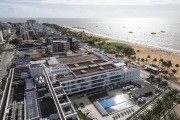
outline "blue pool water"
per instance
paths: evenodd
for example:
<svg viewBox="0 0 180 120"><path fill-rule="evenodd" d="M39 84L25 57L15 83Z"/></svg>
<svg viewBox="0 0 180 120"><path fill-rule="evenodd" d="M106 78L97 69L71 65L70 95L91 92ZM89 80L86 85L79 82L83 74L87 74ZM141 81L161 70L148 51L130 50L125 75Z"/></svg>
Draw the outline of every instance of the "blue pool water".
<svg viewBox="0 0 180 120"><path fill-rule="evenodd" d="M101 106L109 113L111 113L117 110L121 110L134 106L134 104L123 96L124 95L118 95L113 97L112 97L101 100L98 101Z"/></svg>
<svg viewBox="0 0 180 120"><path fill-rule="evenodd" d="M115 105L121 103L125 101L127 99L122 95L119 95L112 97L104 99L105 100L100 100L99 102L100 104L103 108L107 108Z"/></svg>

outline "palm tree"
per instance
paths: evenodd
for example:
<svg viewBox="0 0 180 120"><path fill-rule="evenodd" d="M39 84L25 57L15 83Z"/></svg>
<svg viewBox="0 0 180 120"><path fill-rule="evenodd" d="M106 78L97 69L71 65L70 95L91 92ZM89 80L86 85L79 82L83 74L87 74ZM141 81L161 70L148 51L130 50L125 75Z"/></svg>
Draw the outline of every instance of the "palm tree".
<svg viewBox="0 0 180 120"><path fill-rule="evenodd" d="M154 75L150 75L149 78L151 84L152 84L155 78L155 76Z"/></svg>
<svg viewBox="0 0 180 120"><path fill-rule="evenodd" d="M175 69L173 69L171 70L174 75L176 74L177 70Z"/></svg>
<svg viewBox="0 0 180 120"><path fill-rule="evenodd" d="M138 56L139 59L139 54L140 50L137 50Z"/></svg>
<svg viewBox="0 0 180 120"><path fill-rule="evenodd" d="M157 84L159 89L159 85L162 81L162 79L158 77L157 79L156 77Z"/></svg>
<svg viewBox="0 0 180 120"><path fill-rule="evenodd" d="M165 76L167 76L168 72L166 69L164 72Z"/></svg>
<svg viewBox="0 0 180 120"><path fill-rule="evenodd" d="M172 63L171 60L168 60L167 63L167 68L170 69L168 68L172 67Z"/></svg>
<svg viewBox="0 0 180 120"><path fill-rule="evenodd" d="M178 65L180 64L175 64L176 69L177 67L177 73L180 66Z"/></svg>
<svg viewBox="0 0 180 120"><path fill-rule="evenodd" d="M165 91L166 90L168 86L168 82L166 81L162 81L162 86L164 89L164 93Z"/></svg>
<svg viewBox="0 0 180 120"><path fill-rule="evenodd" d="M145 111L146 120L154 120L153 113L151 110L147 109Z"/></svg>
<svg viewBox="0 0 180 120"><path fill-rule="evenodd" d="M140 58L137 58L138 63L139 65Z"/></svg>
<svg viewBox="0 0 180 120"><path fill-rule="evenodd" d="M151 56L150 58L150 55L147 56L148 61L148 65L149 64Z"/></svg>
<svg viewBox="0 0 180 120"><path fill-rule="evenodd" d="M154 58L152 62L155 62L156 65L157 59L157 58Z"/></svg>
<svg viewBox="0 0 180 120"><path fill-rule="evenodd" d="M160 63L161 65L164 60L161 58L159 61L158 68L160 65Z"/></svg>
<svg viewBox="0 0 180 120"><path fill-rule="evenodd" d="M144 65L145 59L144 58L141 58L141 61Z"/></svg>
<svg viewBox="0 0 180 120"><path fill-rule="evenodd" d="M164 109L165 107L165 105L163 101L159 99L155 100L157 101L154 101L153 105L154 104L153 114L157 116L157 114L160 118L160 115Z"/></svg>
<svg viewBox="0 0 180 120"><path fill-rule="evenodd" d="M167 66L167 62L165 61L164 60L161 64L162 67L166 68Z"/></svg>

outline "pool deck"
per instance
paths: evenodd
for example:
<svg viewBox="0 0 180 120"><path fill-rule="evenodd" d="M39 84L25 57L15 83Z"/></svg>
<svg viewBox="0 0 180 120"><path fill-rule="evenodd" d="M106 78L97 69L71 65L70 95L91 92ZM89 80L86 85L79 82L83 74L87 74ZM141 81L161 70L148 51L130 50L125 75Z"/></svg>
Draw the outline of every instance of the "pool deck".
<svg viewBox="0 0 180 120"><path fill-rule="evenodd" d="M118 111L111 113L107 116L105 116L103 117L95 107L90 101L86 95L84 93L85 97L83 97L79 98L77 97L81 95L75 95L70 97L71 100L73 104L75 103L79 105L81 103L82 103L86 106L83 108L78 108L81 109L83 113L89 113L88 115L93 117L97 119L98 120L114 120L113 117L117 118L115 119L118 120L124 120L130 116L130 115L134 113L132 112L128 114L127 113L126 111L129 110L127 111L131 110L131 108L135 111L136 111L140 108L136 103L133 107L129 108L119 111ZM119 95L123 95L126 99L129 99L129 96L125 93L121 90L123 89L118 89L111 91L107 91L107 93L111 96ZM121 112L122 114L123 112L124 116L122 116ZM120 117L119 119L118 115L119 113ZM124 113L124 112L126 112L126 116Z"/></svg>

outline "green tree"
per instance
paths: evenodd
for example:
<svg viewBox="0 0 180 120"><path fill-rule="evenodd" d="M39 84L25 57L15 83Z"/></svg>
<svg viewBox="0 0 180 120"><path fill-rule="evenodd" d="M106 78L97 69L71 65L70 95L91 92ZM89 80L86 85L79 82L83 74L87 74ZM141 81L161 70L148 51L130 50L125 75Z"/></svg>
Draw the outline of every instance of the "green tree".
<svg viewBox="0 0 180 120"><path fill-rule="evenodd" d="M149 64L151 56L150 58L150 55L147 56L148 61L148 65Z"/></svg>
<svg viewBox="0 0 180 120"><path fill-rule="evenodd" d="M151 85L154 81L155 77L154 75L150 75L149 78Z"/></svg>
<svg viewBox="0 0 180 120"><path fill-rule="evenodd" d="M144 65L145 59L144 58L141 58L141 61Z"/></svg>
<svg viewBox="0 0 180 120"><path fill-rule="evenodd" d="M160 65L160 63L161 65L164 60L162 58L160 59L159 60L158 68Z"/></svg>
<svg viewBox="0 0 180 120"><path fill-rule="evenodd" d="M180 64L175 64L176 69L177 67L177 72L180 71L178 70L180 66L178 65Z"/></svg>
<svg viewBox="0 0 180 120"><path fill-rule="evenodd" d="M138 63L139 65L140 59L140 58L137 58Z"/></svg>
<svg viewBox="0 0 180 120"><path fill-rule="evenodd" d="M19 45L20 44L20 40L16 39L11 39L13 40L9 41L9 44Z"/></svg>
<svg viewBox="0 0 180 120"><path fill-rule="evenodd" d="M171 70L174 75L176 74L177 70L175 69L173 69Z"/></svg>
<svg viewBox="0 0 180 120"><path fill-rule="evenodd" d="M139 54L140 50L137 50L138 56L139 59Z"/></svg>
<svg viewBox="0 0 180 120"><path fill-rule="evenodd" d="M156 65L157 59L157 58L154 58L152 62L155 62Z"/></svg>
<svg viewBox="0 0 180 120"><path fill-rule="evenodd" d="M167 65L166 65L168 69L168 71L171 66L172 68L172 64L171 60L168 60L167 63Z"/></svg>
<svg viewBox="0 0 180 120"><path fill-rule="evenodd" d="M166 90L168 86L168 82L166 81L162 81L162 86L165 92L165 90Z"/></svg>
<svg viewBox="0 0 180 120"><path fill-rule="evenodd" d="M157 84L159 89L159 86L162 81L162 79L158 77L157 79L156 77Z"/></svg>

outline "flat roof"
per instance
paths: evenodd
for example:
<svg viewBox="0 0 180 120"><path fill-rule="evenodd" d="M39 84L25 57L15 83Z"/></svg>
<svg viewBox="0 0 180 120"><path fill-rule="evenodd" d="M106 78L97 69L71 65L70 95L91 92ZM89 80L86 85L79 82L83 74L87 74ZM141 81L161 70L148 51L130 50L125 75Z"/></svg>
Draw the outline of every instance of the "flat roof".
<svg viewBox="0 0 180 120"><path fill-rule="evenodd" d="M26 119L32 119L38 117L39 117L38 107L37 102L37 96L35 91L31 92L28 92L25 94L26 102L25 101L26 109Z"/></svg>
<svg viewBox="0 0 180 120"><path fill-rule="evenodd" d="M159 69L155 67L148 65L146 65L144 66L155 71L159 71Z"/></svg>
<svg viewBox="0 0 180 120"><path fill-rule="evenodd" d="M32 64L31 63L30 68L36 68L41 67L41 63L37 63L39 64Z"/></svg>
<svg viewBox="0 0 180 120"><path fill-rule="evenodd" d="M59 63L55 57L50 57L47 61L49 65L59 64L57 63Z"/></svg>
<svg viewBox="0 0 180 120"><path fill-rule="evenodd" d="M116 68L117 67L113 65L115 64L111 64L113 63L109 61L107 63L106 61L99 59L101 60L95 60L83 62L75 63L71 64L67 64L67 65L76 76L83 75L91 73L96 73L102 71L104 71Z"/></svg>
<svg viewBox="0 0 180 120"><path fill-rule="evenodd" d="M141 80L142 81L138 81L135 83L139 85L142 87L131 91L132 96L137 97L142 96L146 94L154 91L157 90L156 87L155 87L149 83L145 82Z"/></svg>

